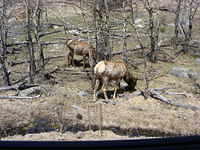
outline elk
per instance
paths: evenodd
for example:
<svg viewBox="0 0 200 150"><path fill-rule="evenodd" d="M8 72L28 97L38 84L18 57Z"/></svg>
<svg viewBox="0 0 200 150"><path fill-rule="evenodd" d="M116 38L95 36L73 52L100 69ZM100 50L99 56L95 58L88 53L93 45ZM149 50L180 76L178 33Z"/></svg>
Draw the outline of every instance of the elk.
<svg viewBox="0 0 200 150"><path fill-rule="evenodd" d="M102 89L104 94L104 98L108 101L107 90L108 83L109 83L113 81L117 86L115 87L114 92L113 98L115 99L116 97L117 91L120 87L120 81L123 80L128 84L128 89L130 90L134 90L136 85L137 79L133 77L131 73L128 70L126 63L120 60L116 60L118 61L101 61L95 65L94 70L95 83L94 88L94 101L96 101L97 93L97 92Z"/></svg>
<svg viewBox="0 0 200 150"><path fill-rule="evenodd" d="M86 68L86 61L89 60L89 64L91 68L93 68L95 64L96 60L96 51L94 47L90 44L85 41L81 41L76 39L67 39L66 44L67 48L68 46L69 51L67 52L67 56L68 66L72 65L73 66L75 65L74 60L74 55L84 56L83 57L83 68Z"/></svg>
<svg viewBox="0 0 200 150"><path fill-rule="evenodd" d="M16 7L12 12L12 16L14 16L17 22L21 23L25 21L26 17L26 9L24 5L18 5L17 3Z"/></svg>

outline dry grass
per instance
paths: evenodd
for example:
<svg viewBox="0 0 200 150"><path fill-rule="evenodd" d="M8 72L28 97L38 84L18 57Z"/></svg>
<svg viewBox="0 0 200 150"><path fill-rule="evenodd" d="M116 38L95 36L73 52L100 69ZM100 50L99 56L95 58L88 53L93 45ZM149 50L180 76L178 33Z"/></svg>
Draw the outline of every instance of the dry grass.
<svg viewBox="0 0 200 150"><path fill-rule="evenodd" d="M92 99L92 91L90 85L90 81L88 80L86 75L76 76L70 75L70 72L65 71L61 71L54 74L54 75L59 83L54 85L49 84L46 88L50 93L51 97L43 97L37 100L29 101L31 100L15 100L11 101L5 100L0 101L1 110L0 121L1 131L5 131L4 135L19 133L23 134L28 133L34 133L55 130L59 130L64 127L64 132L68 131L81 131L86 135L81 138L85 139L88 135L84 131L88 131L88 124L87 107ZM190 135L198 134L200 133L199 126L199 111L188 110L168 105L154 99L149 99L145 100L142 96L127 99L123 97L116 99L117 105L107 104L103 104L103 130L112 132L116 137L120 136L125 138L137 136L145 136L149 137L156 136ZM192 85L189 79L182 80L167 74L152 81L150 85L151 88L156 88L169 87L176 88L170 91L183 92L189 92ZM200 103L196 97L186 98L183 96L170 96L177 102L183 104L188 104L196 106L200 106ZM153 66L155 68L162 68L161 71L165 72L171 68L174 64L160 63ZM65 69L63 59L53 60L55 62L50 62L51 67L59 66L61 69ZM98 116L93 109L92 122L96 131L98 122ZM88 91L90 95L84 96L80 96L77 94L81 91ZM137 88L141 88L145 85L142 80L138 82ZM72 104L84 109L84 111L73 109ZM81 114L82 118L77 120L77 114ZM79 68L75 66L74 70L79 70ZM9 128L15 131L10 132ZM43 81L44 83L48 83L47 81ZM10 95L14 93L6 93Z"/></svg>
<svg viewBox="0 0 200 150"><path fill-rule="evenodd" d="M144 129L145 131L146 129L146 135L153 136L157 132L161 134L159 135L180 135L184 135L199 134L198 127L199 129L199 121L197 118L199 112L196 112L179 108L178 108L161 103L153 99L149 99L145 100L141 97L136 97L127 101L122 101L119 105L112 107L107 110L107 106L105 106L105 108L104 112L109 111L105 114L105 119L110 121L108 123L105 121L105 125L110 126L114 124L116 126L120 125L121 128L128 129L132 129L137 133L131 133L134 135L138 135L136 134L142 135ZM114 112L113 114L111 113L107 113L110 112ZM121 112L117 114L117 116L116 112ZM117 117L113 117L115 114ZM122 118L124 119L119 119Z"/></svg>

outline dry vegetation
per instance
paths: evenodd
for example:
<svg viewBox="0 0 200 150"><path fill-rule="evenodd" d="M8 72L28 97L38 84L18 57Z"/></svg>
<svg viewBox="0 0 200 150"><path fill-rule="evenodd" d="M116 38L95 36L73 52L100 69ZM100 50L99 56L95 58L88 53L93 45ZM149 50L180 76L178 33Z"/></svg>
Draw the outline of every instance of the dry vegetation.
<svg viewBox="0 0 200 150"><path fill-rule="evenodd" d="M140 138L146 138L185 135L195 135L200 134L200 111L187 109L167 104L155 99L151 98L146 99L142 96L136 96L132 93L125 91L120 92L119 97L114 100L116 104L102 103L103 119L102 134L100 137L99 128L99 116L97 108L98 104L94 104L90 79L87 72L82 70L82 66L71 67L67 68L65 57L50 59L45 67L45 72L50 72L55 69L55 72L51 73L52 78L45 78L42 73L37 75L35 83L41 86L43 93L40 98L34 99L0 99L0 140L60 140L115 139ZM167 91L173 92L186 93L181 95L164 95L170 98L176 103L200 107L199 95L195 93L192 79L178 78L167 73L175 66L185 67L200 73L200 70L195 62L195 57L188 55L182 55L176 58L174 62L165 62L159 61L155 64L149 62L147 65L151 69L152 73L159 76L150 82L149 88L171 88ZM80 19L80 9L72 7L68 8L59 6L48 9L50 18L54 21L60 16L69 19L71 23L81 26L84 21ZM129 64L131 71L136 77L140 78L136 87L138 90L146 88L143 78L144 70L143 64L138 65L138 69L135 69ZM45 57L64 56L63 45L58 44L45 48ZM10 67L13 73L12 82L16 81L23 75L19 72L27 70L27 64L24 63ZM18 54L9 55L9 59L18 62L26 59L25 49ZM135 52L130 52L129 59L135 62L143 62L140 51ZM165 26L161 35L162 39L170 39L173 30L169 26ZM170 48L164 48L161 50L169 55L159 54L163 58L170 56L174 56L177 50ZM134 47L138 44L136 38L129 37L127 41L127 48L130 49ZM163 13L165 24L173 23L173 18L166 12ZM58 33L44 38L43 40L54 41L54 37L63 37L64 33ZM121 50L122 41L115 39L113 49ZM0 95L16 95L18 91L2 91ZM195 27L194 37L199 39L199 30ZM199 20L195 20L195 25L199 24ZM88 105L91 105L91 107L88 114ZM76 55L75 58L80 59ZM91 124L91 131L89 129ZM86 35L80 35L83 37Z"/></svg>

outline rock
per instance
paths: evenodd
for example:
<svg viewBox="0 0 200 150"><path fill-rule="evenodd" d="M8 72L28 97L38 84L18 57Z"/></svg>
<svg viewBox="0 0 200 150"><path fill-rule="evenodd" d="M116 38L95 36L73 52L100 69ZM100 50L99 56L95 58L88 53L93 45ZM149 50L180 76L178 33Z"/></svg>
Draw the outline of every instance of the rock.
<svg viewBox="0 0 200 150"><path fill-rule="evenodd" d="M198 80L196 80L195 83L194 83L192 88L193 92L193 93L198 94L200 94L200 79Z"/></svg>
<svg viewBox="0 0 200 150"><path fill-rule="evenodd" d="M78 95L81 97L85 96L89 96L89 93L85 91L82 91L78 92Z"/></svg>
<svg viewBox="0 0 200 150"><path fill-rule="evenodd" d="M74 35L80 35L80 32L77 30L69 30L68 32Z"/></svg>
<svg viewBox="0 0 200 150"><path fill-rule="evenodd" d="M144 25L142 24L144 24L142 19L139 18L135 20L135 23L136 27L140 28L144 28Z"/></svg>
<svg viewBox="0 0 200 150"><path fill-rule="evenodd" d="M136 19L135 20L135 24L138 24L142 22L143 20L140 18Z"/></svg>
<svg viewBox="0 0 200 150"><path fill-rule="evenodd" d="M170 23L170 24L167 25L173 27L175 26L174 23Z"/></svg>
<svg viewBox="0 0 200 150"><path fill-rule="evenodd" d="M196 72L188 72L189 79L190 77L191 79L196 80L200 79L200 73Z"/></svg>
<svg viewBox="0 0 200 150"><path fill-rule="evenodd" d="M197 64L200 64L200 58L197 58L196 61Z"/></svg>
<svg viewBox="0 0 200 150"><path fill-rule="evenodd" d="M189 78L195 80L200 79L200 72L194 72L189 69L181 67L176 67L172 68L173 69L169 72L172 76L173 75L177 77L184 78Z"/></svg>
<svg viewBox="0 0 200 150"><path fill-rule="evenodd" d="M178 77L185 78L189 78L189 74L187 73L189 73L189 69L184 68L180 67L173 67L171 71L169 72L170 74L175 76Z"/></svg>
<svg viewBox="0 0 200 150"><path fill-rule="evenodd" d="M192 42L191 40L189 44L190 46L189 54L193 56L200 56L200 41L196 40L192 40Z"/></svg>
<svg viewBox="0 0 200 150"><path fill-rule="evenodd" d="M144 26L140 24L137 24L136 27L140 28L144 28Z"/></svg>

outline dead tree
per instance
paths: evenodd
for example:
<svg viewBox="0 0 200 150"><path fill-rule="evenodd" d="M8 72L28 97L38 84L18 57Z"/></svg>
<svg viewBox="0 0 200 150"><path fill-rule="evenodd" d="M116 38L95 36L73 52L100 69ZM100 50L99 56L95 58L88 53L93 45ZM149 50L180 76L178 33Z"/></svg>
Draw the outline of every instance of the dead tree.
<svg viewBox="0 0 200 150"><path fill-rule="evenodd" d="M175 18L175 24L174 22L175 26L174 32L175 38L174 40L173 38L173 44L174 48L177 48L177 43L180 31L179 28L180 30L179 26L180 22L179 24L180 20L180 17L181 7L183 0L177 0L177 5L175 13L176 17Z"/></svg>
<svg viewBox="0 0 200 150"><path fill-rule="evenodd" d="M95 2L93 8L93 15L95 24L94 24L96 32L95 38L96 36L96 42L97 58L97 62L101 60L109 60L111 57L111 51L109 35L110 35L110 24L109 26L110 15L109 17L110 12L108 2L108 0L95 0Z"/></svg>
<svg viewBox="0 0 200 150"><path fill-rule="evenodd" d="M157 56L156 56L159 49L159 43L158 45L159 40L160 26L160 24L158 16L159 16L158 12L156 12L154 8L156 7L154 5L153 7L153 2L154 2L156 1L148 0L143 0L144 6L147 12L148 12L149 27L148 31L149 30L150 47L151 51L149 54L149 58L151 62L155 63L157 60Z"/></svg>
<svg viewBox="0 0 200 150"><path fill-rule="evenodd" d="M29 58L29 79L30 83L33 83L34 81L34 76L36 72L35 56L34 49L32 34L31 35L32 31L32 9L30 4L30 0L24 0L24 2L26 10L26 22L27 30L26 28L27 32L26 30L27 34L27 39L28 45L27 43Z"/></svg>
<svg viewBox="0 0 200 150"><path fill-rule="evenodd" d="M200 5L200 3L196 0L184 0L183 8L182 13L182 19L180 23L180 24L182 31L182 32L184 36L184 40L183 49L182 49L184 53L187 53L188 52L189 44L192 39L192 34L193 22L194 16L195 16Z"/></svg>
<svg viewBox="0 0 200 150"><path fill-rule="evenodd" d="M1 48L0 61L1 67L3 71L3 75L4 85L9 85L11 84L9 74L10 76L10 74L7 67L7 60L6 56L7 50L7 46L8 30L8 22L6 14L6 12L9 1L3 0L2 3L1 13L0 20L0 32L1 44Z"/></svg>
<svg viewBox="0 0 200 150"><path fill-rule="evenodd" d="M123 58L126 63L127 63L127 54L126 56L127 52L127 30L128 20L127 22L128 18L126 16L125 5L126 7L126 1L123 1L123 7L122 12L124 21L123 22Z"/></svg>
<svg viewBox="0 0 200 150"><path fill-rule="evenodd" d="M183 53L187 53L189 49L190 41L192 40L192 36L193 22L194 18L197 13L197 11L200 5L200 2L197 0L177 0L177 8L175 14L176 12L175 25L175 39L173 39L173 41L175 48L176 48L178 44L182 46L182 49L178 52L175 54L178 55L183 52ZM182 40L181 41L181 42L178 41Z"/></svg>
<svg viewBox="0 0 200 150"><path fill-rule="evenodd" d="M129 3L128 4L131 10L131 17L132 23L135 23L135 21L138 15L138 5L137 0L131 0L127 2Z"/></svg>
<svg viewBox="0 0 200 150"><path fill-rule="evenodd" d="M45 65L44 60L44 54L43 47L41 43L40 36L41 31L42 15L43 12L42 7L42 1L40 0L36 0L35 3L35 7L33 13L34 11L33 16L33 21L34 29L34 33L37 49L39 59L38 65L40 69L44 69Z"/></svg>
<svg viewBox="0 0 200 150"><path fill-rule="evenodd" d="M135 19L134 15L135 11L137 12L138 11L133 9L132 4L131 2L130 4L131 12L130 17L131 15L131 22L130 24L133 28L134 29L137 41L138 42L140 47L142 50L143 59L144 69L143 74L143 78L145 85L144 91L143 89L142 91L140 90L145 99L147 99L148 98L150 93L149 92L149 86L150 82L149 75L150 77L151 68L149 68L147 60L148 55L145 52L145 48L146 48L143 43L142 40L142 38L140 34L139 33L138 29L136 27L135 23ZM135 8L137 9L137 7Z"/></svg>

